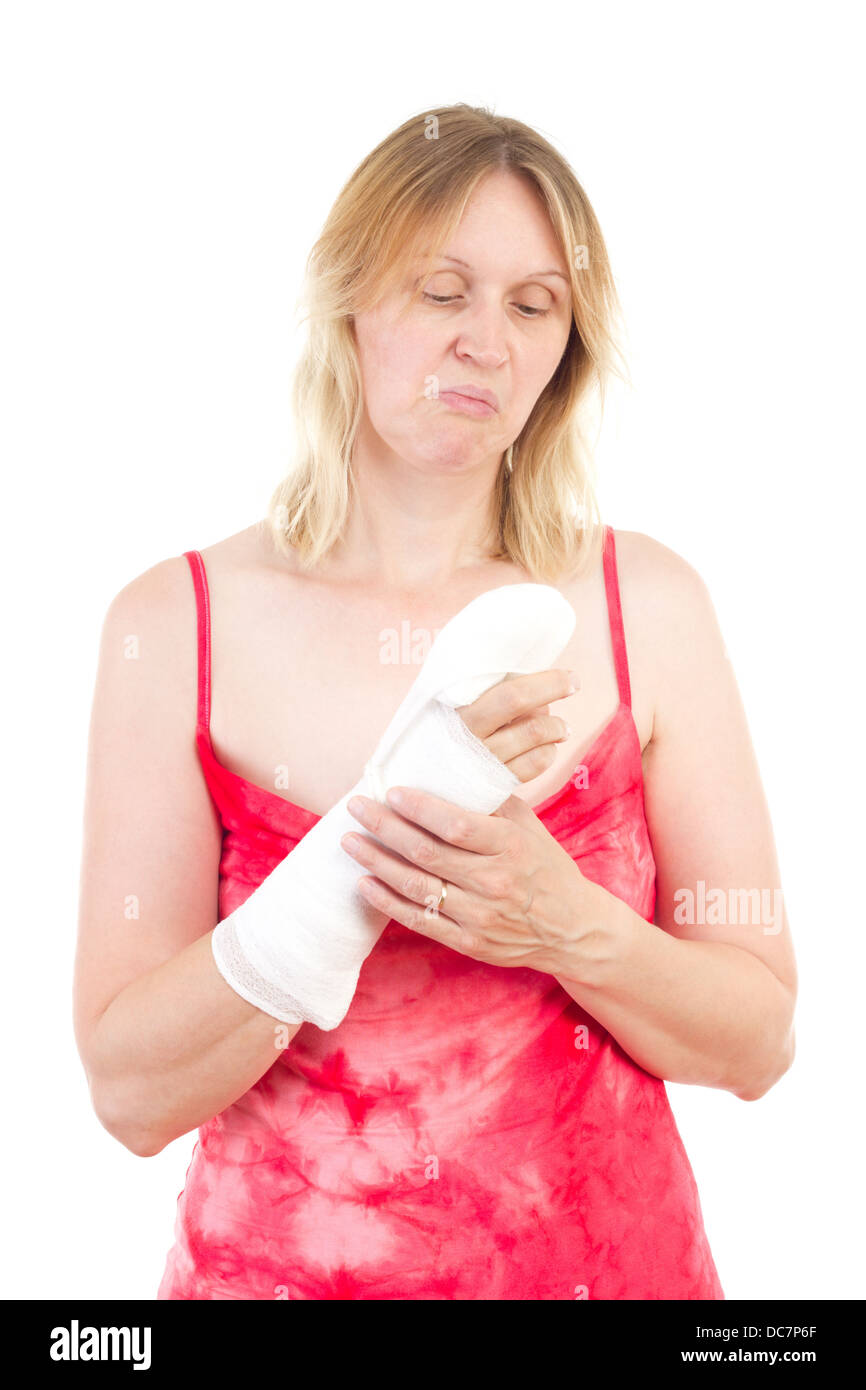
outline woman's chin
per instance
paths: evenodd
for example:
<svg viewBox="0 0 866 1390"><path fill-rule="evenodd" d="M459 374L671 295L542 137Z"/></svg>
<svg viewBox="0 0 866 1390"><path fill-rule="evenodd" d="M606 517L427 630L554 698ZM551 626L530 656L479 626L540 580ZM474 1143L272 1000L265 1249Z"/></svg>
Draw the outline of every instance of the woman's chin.
<svg viewBox="0 0 866 1390"><path fill-rule="evenodd" d="M498 458L503 450L496 451L487 446L482 448L478 440L450 436L428 443L417 451L416 458L419 466L427 470L436 470L446 473L456 473L467 472L481 467L494 455Z"/></svg>

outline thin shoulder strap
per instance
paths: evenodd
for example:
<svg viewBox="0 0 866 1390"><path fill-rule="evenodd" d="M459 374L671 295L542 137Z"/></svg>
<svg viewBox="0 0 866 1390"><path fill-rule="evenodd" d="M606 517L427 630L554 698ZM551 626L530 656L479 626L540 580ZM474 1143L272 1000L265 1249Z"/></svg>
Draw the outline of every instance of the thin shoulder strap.
<svg viewBox="0 0 866 1390"><path fill-rule="evenodd" d="M612 527L606 525L603 557L604 577L612 645L620 702L631 709L631 689L621 604L616 558L614 531Z"/></svg>
<svg viewBox="0 0 866 1390"><path fill-rule="evenodd" d="M198 685L197 706L197 729L209 739L211 681L211 633L209 595L205 566L198 550L183 552L191 570L195 592L197 619L197 681Z"/></svg>

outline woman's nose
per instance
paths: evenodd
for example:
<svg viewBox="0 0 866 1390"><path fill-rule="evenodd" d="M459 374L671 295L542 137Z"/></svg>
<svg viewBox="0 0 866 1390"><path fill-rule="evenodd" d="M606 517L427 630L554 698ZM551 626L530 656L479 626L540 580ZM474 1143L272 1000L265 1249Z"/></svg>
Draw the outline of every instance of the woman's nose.
<svg viewBox="0 0 866 1390"><path fill-rule="evenodd" d="M503 314L493 306L478 305L471 308L466 316L461 315L460 335L456 347L458 354L469 355L481 366L494 368L502 364L507 358L506 336L506 321Z"/></svg>

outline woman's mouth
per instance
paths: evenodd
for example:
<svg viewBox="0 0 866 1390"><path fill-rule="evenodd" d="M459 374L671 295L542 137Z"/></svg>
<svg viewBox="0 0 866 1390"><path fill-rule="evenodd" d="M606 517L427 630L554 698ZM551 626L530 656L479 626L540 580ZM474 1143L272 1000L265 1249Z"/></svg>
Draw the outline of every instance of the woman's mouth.
<svg viewBox="0 0 866 1390"><path fill-rule="evenodd" d="M439 392L438 399L444 403L451 409L478 418L491 416L497 413L495 407L484 401L473 397L462 395L455 391Z"/></svg>

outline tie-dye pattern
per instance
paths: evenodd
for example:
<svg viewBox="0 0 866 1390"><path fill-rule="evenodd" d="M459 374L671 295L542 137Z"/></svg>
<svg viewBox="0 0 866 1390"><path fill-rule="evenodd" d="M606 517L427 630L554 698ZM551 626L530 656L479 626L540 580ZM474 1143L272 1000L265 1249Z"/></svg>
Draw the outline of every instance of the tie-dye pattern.
<svg viewBox="0 0 866 1390"><path fill-rule="evenodd" d="M441 1299L445 1300L724 1299L706 1236L696 1184L661 1080L644 1071L550 975L487 965L453 952L391 920L363 968L354 1000L340 1027L325 1033L306 1023L259 1081L236 1102L200 1128L177 1207L174 1240L157 1295L158 1299ZM632 713L616 577L613 532L607 529L605 572L621 704L567 784L534 810L589 878L605 886L652 923L655 900L655 867L644 812L641 749ZM210 653L206 579L198 552L188 552L199 606L199 757L224 829L218 900L221 918L238 906L319 818L315 814L239 777L217 762L208 734Z"/></svg>

